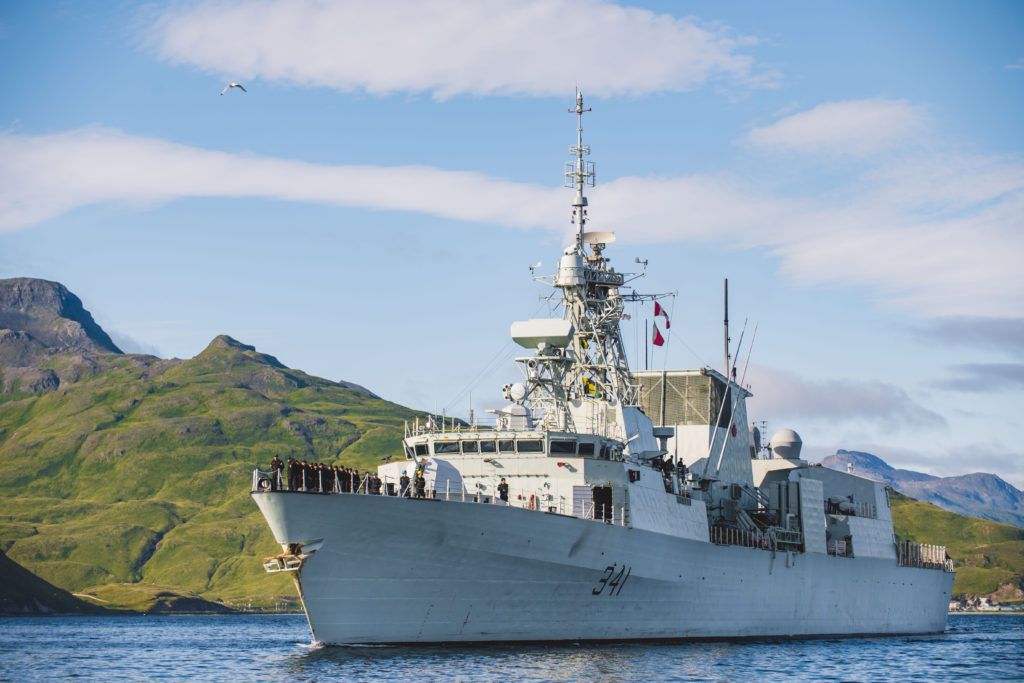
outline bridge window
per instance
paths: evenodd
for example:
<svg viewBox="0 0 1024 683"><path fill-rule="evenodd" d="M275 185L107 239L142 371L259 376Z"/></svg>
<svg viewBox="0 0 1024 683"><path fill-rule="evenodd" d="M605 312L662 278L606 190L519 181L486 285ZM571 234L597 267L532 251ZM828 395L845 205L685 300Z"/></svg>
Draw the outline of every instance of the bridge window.
<svg viewBox="0 0 1024 683"><path fill-rule="evenodd" d="M578 444L578 454L581 456L593 456L595 451L595 444L592 442L583 442Z"/></svg>
<svg viewBox="0 0 1024 683"><path fill-rule="evenodd" d="M519 440L517 443L519 453L539 453L543 452L543 441L538 439L539 440Z"/></svg>
<svg viewBox="0 0 1024 683"><path fill-rule="evenodd" d="M434 454L444 454L459 453L459 442L434 442Z"/></svg>
<svg viewBox="0 0 1024 683"><path fill-rule="evenodd" d="M415 449L415 454L418 456L423 456L428 455L427 444L416 444Z"/></svg>
<svg viewBox="0 0 1024 683"><path fill-rule="evenodd" d="M496 453L496 445L495 441L480 441L480 453Z"/></svg>
<svg viewBox="0 0 1024 683"><path fill-rule="evenodd" d="M503 453L514 453L515 451L514 442L511 440L498 440L498 450Z"/></svg>
<svg viewBox="0 0 1024 683"><path fill-rule="evenodd" d="M572 440L551 440L549 446L549 454L553 455L558 454L570 454L574 455L576 451L576 442Z"/></svg>
<svg viewBox="0 0 1024 683"><path fill-rule="evenodd" d="M478 445L476 441L462 441L462 453L478 453Z"/></svg>

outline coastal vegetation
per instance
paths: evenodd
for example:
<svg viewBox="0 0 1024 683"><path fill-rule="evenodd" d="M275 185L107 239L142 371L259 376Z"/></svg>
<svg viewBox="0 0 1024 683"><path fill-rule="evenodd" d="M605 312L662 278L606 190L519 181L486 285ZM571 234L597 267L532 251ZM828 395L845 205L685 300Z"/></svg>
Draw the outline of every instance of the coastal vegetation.
<svg viewBox="0 0 1024 683"><path fill-rule="evenodd" d="M362 389L306 375L223 335L192 360L167 360L132 354L107 354L90 357L89 373L52 391L0 395L0 550L48 582L70 591L94 593L116 605L125 602L97 587L138 583L171 586L226 605L271 608L296 604L297 594L289 577L264 573L260 559L280 552L249 495L252 468L267 464L275 454L372 470L387 455L399 453L404 421L417 417L415 412L383 400ZM74 366L80 359L56 353L43 368Z"/></svg>
<svg viewBox="0 0 1024 683"><path fill-rule="evenodd" d="M953 592L955 596L989 596L1002 603L1021 603L1024 599L1024 529L980 518L964 516L943 510L930 503L915 500L890 490L895 533L905 540L946 546L947 552L954 561L956 576Z"/></svg>
<svg viewBox="0 0 1024 683"><path fill-rule="evenodd" d="M9 611L88 611L104 607L144 612L243 609L281 610L298 608L297 592L288 575L264 573L261 559L281 552L249 495L252 470L278 454L372 471L385 457L400 456L404 423L425 415L384 400L361 387L308 375L229 337L219 336L195 358L185 360L121 353L74 296L58 283L19 278L0 281L0 578L0 608ZM1024 529L955 514L892 492L892 509L896 533L903 539L946 546L957 567L954 595L991 595L1007 603L1024 599Z"/></svg>

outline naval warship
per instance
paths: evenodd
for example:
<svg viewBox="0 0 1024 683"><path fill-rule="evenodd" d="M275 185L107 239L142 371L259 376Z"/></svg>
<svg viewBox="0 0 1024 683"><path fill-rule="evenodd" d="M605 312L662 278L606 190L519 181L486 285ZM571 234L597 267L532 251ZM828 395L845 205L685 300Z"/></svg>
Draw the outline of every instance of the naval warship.
<svg viewBox="0 0 1024 683"><path fill-rule="evenodd" d="M432 417L407 425L400 458L379 467L380 486L368 480L341 488L336 480L316 494L283 486L273 472L254 470L251 494L283 552L264 560L265 571L292 575L316 642L327 644L770 638L934 633L944 631L954 576L945 548L902 541L894 535L888 491L881 483L811 464L800 458L801 438L791 430L780 430L762 448L760 431L749 424L745 401L751 395L730 356L726 330L726 368L667 371L630 371L620 329L627 305L652 301L662 330L670 324L659 294L640 294L628 284L642 274L617 272L604 254L615 234L589 230L586 188L594 185L594 166L583 143L583 97L576 93L577 139L565 168L566 186L576 190L571 207L575 239L561 254L555 274L543 277L562 316L513 322L510 336L522 348L521 380L503 385L504 405L487 425Z"/></svg>

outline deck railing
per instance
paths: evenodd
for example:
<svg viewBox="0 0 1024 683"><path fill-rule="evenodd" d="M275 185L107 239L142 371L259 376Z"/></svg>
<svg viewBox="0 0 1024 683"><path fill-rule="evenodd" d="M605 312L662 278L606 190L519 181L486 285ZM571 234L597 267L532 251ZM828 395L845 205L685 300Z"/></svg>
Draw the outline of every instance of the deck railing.
<svg viewBox="0 0 1024 683"><path fill-rule="evenodd" d="M539 490L509 490L509 500L505 501L495 494L469 491L463 486L452 487L448 481L443 489L431 488L424 489L422 497L418 493L413 481L403 489L400 480L382 477L379 493L372 493L371 477L368 473L360 479L352 491L343 491L340 482L336 480L332 485L323 486L319 476L311 489L301 485L289 490L286 480L279 474L258 469L253 470L252 492L268 492L277 491L318 495L378 495L389 497L423 498L442 501L496 505L544 512L626 526L628 522L625 510L620 507L618 518L614 514L606 520L599 505L590 503L577 515L568 510L561 500L549 500L549 494Z"/></svg>
<svg viewBox="0 0 1024 683"><path fill-rule="evenodd" d="M945 546L923 544L910 541L902 541L897 544L898 566L937 569L941 569L948 572L954 572L953 560L947 555Z"/></svg>

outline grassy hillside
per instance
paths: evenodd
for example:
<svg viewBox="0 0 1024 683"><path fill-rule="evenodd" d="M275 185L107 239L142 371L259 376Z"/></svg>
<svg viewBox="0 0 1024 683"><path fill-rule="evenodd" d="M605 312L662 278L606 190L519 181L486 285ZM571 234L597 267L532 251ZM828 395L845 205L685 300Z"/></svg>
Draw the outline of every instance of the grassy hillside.
<svg viewBox="0 0 1024 683"><path fill-rule="evenodd" d="M1024 529L979 518L963 516L943 510L930 503L921 502L895 492L890 492L895 531L901 538L923 543L946 545L949 556L953 558L957 574L954 586L954 595L987 595L999 592L1003 602L1020 600L1019 594L1024 585Z"/></svg>
<svg viewBox="0 0 1024 683"><path fill-rule="evenodd" d="M398 454L403 422L416 414L359 389L306 375L229 338L219 337L197 357L183 361L136 355L54 354L45 367L61 379L59 388L49 392L0 395L0 551L54 585L136 610L169 609L203 599L227 605L271 608L296 604L297 596L289 576L264 574L259 559L280 552L248 494L253 466L267 464L275 453L371 469L386 455ZM1024 529L958 515L893 493L893 513L897 533L905 539L946 545L957 564L956 594L990 594L998 590L1003 600L1012 599L1024 580Z"/></svg>
<svg viewBox="0 0 1024 683"><path fill-rule="evenodd" d="M93 373L48 393L0 396L0 550L49 582L76 592L102 585L139 582L183 588L210 600L268 606L297 598L288 577L265 575L258 559L280 552L248 494L254 465L266 465L275 453L369 469L400 449L403 422L416 414L363 391L287 369L274 359L226 337L219 337L197 357L184 361L136 355L106 355L94 361ZM81 365L81 357L53 356L54 366Z"/></svg>

